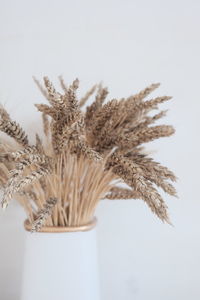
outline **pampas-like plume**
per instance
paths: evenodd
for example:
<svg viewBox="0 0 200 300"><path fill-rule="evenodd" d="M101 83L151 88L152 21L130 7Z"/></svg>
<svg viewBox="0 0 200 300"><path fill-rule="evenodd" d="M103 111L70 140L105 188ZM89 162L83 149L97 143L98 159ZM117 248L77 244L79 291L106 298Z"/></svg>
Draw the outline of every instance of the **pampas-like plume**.
<svg viewBox="0 0 200 300"><path fill-rule="evenodd" d="M29 221L33 226L33 230L38 230L43 226L78 226L91 221L96 206L100 199L142 199L161 220L169 222L167 207L163 199L155 187L159 187L172 196L176 196L176 190L170 182L176 181L176 176L167 168L158 163L144 153L142 145L146 143L162 137L168 137L174 133L174 127L167 125L151 125L166 115L166 111L161 111L153 115L148 114L153 110L158 109L159 105L171 99L171 97L163 96L148 100L148 95L157 88L160 84L153 84L136 94L127 98L115 99L105 102L109 90L101 85L92 87L82 98L78 99L77 90L80 82L76 78L71 85L66 85L62 77L58 77L64 94L58 92L48 78L44 77L44 88L38 80L34 79L41 92L47 100L48 104L36 104L37 108L42 114L44 136L36 134L36 145L29 145L27 136L18 123L12 121L6 110L0 105L0 130L13 137L18 144L0 143L0 184L4 190L2 202L4 209L14 195L24 207L28 215ZM97 87L97 92L94 102L86 107L86 111L80 110L95 91ZM123 188L118 186L119 181L128 186Z"/></svg>

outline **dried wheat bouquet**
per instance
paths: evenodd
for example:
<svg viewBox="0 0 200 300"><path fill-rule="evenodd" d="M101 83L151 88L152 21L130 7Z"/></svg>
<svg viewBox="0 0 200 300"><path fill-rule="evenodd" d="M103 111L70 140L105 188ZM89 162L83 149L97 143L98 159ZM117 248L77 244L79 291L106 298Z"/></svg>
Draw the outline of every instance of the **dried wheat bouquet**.
<svg viewBox="0 0 200 300"><path fill-rule="evenodd" d="M142 199L161 220L169 222L167 207L156 187L162 188L169 195L176 196L176 191L170 181L175 181L176 177L169 169L161 165L145 154L141 145L157 138L171 136L174 132L173 126L161 125L152 125L159 119L166 115L166 111L161 111L152 116L152 110L157 110L160 104L172 98L165 96L147 100L145 99L160 84L153 84L135 95L118 100L114 99L105 103L108 90L101 85L97 85L91 88L81 99L77 99L76 93L79 83L77 79L68 87L60 76L59 78L63 93L58 92L48 78L44 76L44 88L38 80L34 79L39 88L49 104L35 104L36 108L42 113L44 133L36 134L36 141L34 145L29 143L28 137L19 124L12 120L10 116L3 106L0 107L0 130L13 138L13 143L1 139L0 146L0 182L3 193L1 204L5 209L14 196L25 209L33 231L38 231L43 226L76 226L85 224L93 218L96 206L101 199ZM84 108L87 101L96 91L96 95L92 104ZM127 185L123 188L119 187L121 182Z"/></svg>

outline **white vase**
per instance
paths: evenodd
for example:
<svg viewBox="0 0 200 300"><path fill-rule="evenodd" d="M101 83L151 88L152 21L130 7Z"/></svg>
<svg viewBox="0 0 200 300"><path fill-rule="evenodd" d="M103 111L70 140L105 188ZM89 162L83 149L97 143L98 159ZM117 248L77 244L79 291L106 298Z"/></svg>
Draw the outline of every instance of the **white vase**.
<svg viewBox="0 0 200 300"><path fill-rule="evenodd" d="M24 255L24 232L23 228L20 224L24 221L25 214L20 205L15 201L11 201L11 202L5 214L0 208L0 272L0 300L9 300L13 299L20 300L21 278L21 274Z"/></svg>
<svg viewBox="0 0 200 300"><path fill-rule="evenodd" d="M92 228L91 224L78 228L74 227L70 227L70 232L66 232L69 228L56 227L52 227L52 232L50 227L46 227L48 232L40 232L34 233L26 232L26 240L23 275L21 300L100 300L97 257L96 236L96 231L95 227Z"/></svg>

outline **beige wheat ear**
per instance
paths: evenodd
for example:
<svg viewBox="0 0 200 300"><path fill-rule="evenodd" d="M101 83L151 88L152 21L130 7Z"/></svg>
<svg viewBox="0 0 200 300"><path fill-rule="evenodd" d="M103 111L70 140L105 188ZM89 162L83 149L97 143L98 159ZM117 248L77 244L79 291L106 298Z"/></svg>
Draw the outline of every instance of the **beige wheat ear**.
<svg viewBox="0 0 200 300"><path fill-rule="evenodd" d="M39 211L37 216L35 220L32 224L32 227L31 232L39 231L40 230L47 219L49 217L50 217L57 202L57 199L55 198L49 198L46 202L44 206L44 208Z"/></svg>
<svg viewBox="0 0 200 300"><path fill-rule="evenodd" d="M80 98L79 105L80 107L84 106L88 100L94 93L97 87L97 85L95 85L87 92L86 93L81 99Z"/></svg>
<svg viewBox="0 0 200 300"><path fill-rule="evenodd" d="M10 115L9 114L3 106L4 105L0 104L0 115L3 120L10 120Z"/></svg>
<svg viewBox="0 0 200 300"><path fill-rule="evenodd" d="M2 131L11 137L15 139L15 141L23 146L27 146L28 144L28 138L24 131L23 130L20 126L19 124L18 124L14 121L9 120L5 119L1 120L0 121L0 130Z"/></svg>

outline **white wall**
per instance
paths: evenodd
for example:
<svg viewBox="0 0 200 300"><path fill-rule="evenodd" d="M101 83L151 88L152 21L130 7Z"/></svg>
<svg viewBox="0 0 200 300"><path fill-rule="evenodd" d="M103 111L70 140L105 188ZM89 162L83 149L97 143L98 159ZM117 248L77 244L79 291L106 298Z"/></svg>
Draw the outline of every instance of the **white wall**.
<svg viewBox="0 0 200 300"><path fill-rule="evenodd" d="M163 224L152 215L144 203L140 201L102 202L97 213L99 220L98 230L101 272L102 300L116 299L161 300L200 300L200 216L199 177L200 160L199 155L200 95L199 91L200 73L200 1L170 0L166 1L152 0L98 1L86 0L62 1L38 0L30 1L20 0L16 1L0 0L0 99L17 119L30 131L38 115L32 104L40 101L41 97L32 81L31 75L39 77L49 75L52 80L62 73L68 82L77 77L81 80L81 91L85 91L89 86L103 79L104 83L109 86L110 98L126 96L136 92L152 82L161 82L162 86L154 95L174 95L174 100L163 106L171 109L165 122L174 124L177 130L176 135L169 139L164 139L151 145L151 149L156 150L155 158L175 171L179 177L178 186L179 200L166 197L174 227ZM21 261L23 257L23 233L20 226L24 215L14 204L5 215L0 214L0 300L19 300L20 273Z"/></svg>

